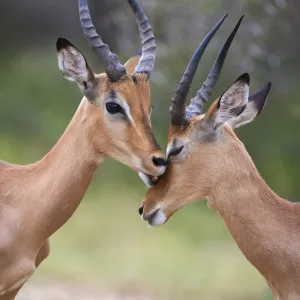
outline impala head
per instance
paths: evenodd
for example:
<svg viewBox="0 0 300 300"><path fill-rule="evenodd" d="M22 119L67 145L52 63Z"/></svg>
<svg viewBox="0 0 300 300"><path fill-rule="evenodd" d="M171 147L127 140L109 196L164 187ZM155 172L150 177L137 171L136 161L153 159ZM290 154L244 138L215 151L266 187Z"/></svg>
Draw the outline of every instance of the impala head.
<svg viewBox="0 0 300 300"><path fill-rule="evenodd" d="M164 223L180 208L199 199L214 197L216 191L224 181L236 184L236 175L241 167L241 161L247 154L242 144L232 130L251 121L262 111L271 86L269 82L253 95L249 96L249 85L250 79L248 74L242 74L210 107L205 114L203 108L218 78L229 48L242 20L240 20L225 43L214 64L206 81L186 108L185 103L189 88L204 49L223 19L222 19L204 40L194 54L182 79L176 91L170 111L171 117L167 149L168 165L166 172L161 176L156 184L148 192L139 211L143 218L151 225L159 225ZM218 193L222 193L221 189Z"/></svg>
<svg viewBox="0 0 300 300"><path fill-rule="evenodd" d="M166 169L166 159L155 139L152 132L150 119L151 111L151 103L149 83L149 78L154 66L156 51L156 46L151 26L143 10L136 0L128 0L136 18L140 33L142 45L140 53L133 57L124 65L120 63L117 56L110 51L108 45L104 44L93 26L88 6L87 0L78 0L81 26L89 44L97 55L106 73L96 75L91 69L82 53L73 45L65 39L59 38L57 42L59 69L66 78L78 84L84 96L81 106L84 106L85 116L88 121L90 133L88 137L95 150L105 156L110 156L124 163L139 172L140 176L147 184L151 184L151 176L160 176Z"/></svg>

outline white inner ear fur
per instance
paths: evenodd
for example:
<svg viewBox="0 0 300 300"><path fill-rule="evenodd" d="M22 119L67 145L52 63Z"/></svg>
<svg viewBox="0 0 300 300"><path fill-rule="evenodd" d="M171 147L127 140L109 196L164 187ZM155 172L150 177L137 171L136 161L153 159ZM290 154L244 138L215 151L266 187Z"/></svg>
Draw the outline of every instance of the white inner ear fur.
<svg viewBox="0 0 300 300"><path fill-rule="evenodd" d="M248 84L242 81L238 81L233 84L223 95L220 100L220 106L217 112L215 120L214 127L216 128L234 118L240 115L240 114L248 103L249 92L249 88Z"/></svg>
<svg viewBox="0 0 300 300"><path fill-rule="evenodd" d="M256 105L254 101L250 101L247 105L245 109L242 114L228 121L228 124L233 128L237 128L241 126L251 122L256 117L259 112Z"/></svg>
<svg viewBox="0 0 300 300"><path fill-rule="evenodd" d="M58 54L58 64L59 68L62 73L68 80L75 81L80 84L83 84L83 82L88 82L90 78L90 71L87 66L87 64L84 57L83 56L76 48L70 46L68 47L60 50Z"/></svg>

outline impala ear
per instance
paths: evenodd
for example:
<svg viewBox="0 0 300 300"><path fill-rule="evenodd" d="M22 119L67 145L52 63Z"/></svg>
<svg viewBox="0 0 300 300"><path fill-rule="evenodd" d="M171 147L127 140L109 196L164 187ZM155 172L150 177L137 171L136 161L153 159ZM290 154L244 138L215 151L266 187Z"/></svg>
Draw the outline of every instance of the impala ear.
<svg viewBox="0 0 300 300"><path fill-rule="evenodd" d="M209 109L205 117L209 122L213 124L213 128L216 129L232 119L239 116L244 110L248 102L250 76L246 73L238 78L223 94Z"/></svg>
<svg viewBox="0 0 300 300"><path fill-rule="evenodd" d="M271 88L271 82L269 82L264 85L256 92L249 97L247 106L246 107L242 114L241 114L237 117L232 119L228 122L231 127L233 128L237 128L253 121L255 117L257 117L263 109L265 105L269 92Z"/></svg>
<svg viewBox="0 0 300 300"><path fill-rule="evenodd" d="M58 65L61 72L66 79L77 82L84 95L91 101L97 97L97 80L94 75L94 74L88 65L85 58L81 52L73 45L67 40L62 38L58 38L56 45L58 58Z"/></svg>
<svg viewBox="0 0 300 300"><path fill-rule="evenodd" d="M124 64L127 74L132 74L134 71L140 60L142 54L142 50L141 48L136 52L135 56L132 57Z"/></svg>

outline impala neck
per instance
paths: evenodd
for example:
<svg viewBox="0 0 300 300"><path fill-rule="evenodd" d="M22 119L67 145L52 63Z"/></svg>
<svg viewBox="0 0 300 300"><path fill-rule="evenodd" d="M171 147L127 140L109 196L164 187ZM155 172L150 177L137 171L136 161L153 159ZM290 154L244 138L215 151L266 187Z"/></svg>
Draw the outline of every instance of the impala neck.
<svg viewBox="0 0 300 300"><path fill-rule="evenodd" d="M290 255L286 246L287 242L286 237L291 237L291 231L288 226L284 221L285 218L292 218L293 214L291 207L291 203L279 197L272 191L261 177L246 150L242 152L235 152L240 153L240 157L235 157L239 163L238 169L224 177L223 180L219 180L219 184L210 200L211 206L216 209L223 219L227 228L241 250L250 262L268 279L277 267L280 262L278 258ZM274 255L274 249L285 249L278 256ZM276 237L282 237L280 241Z"/></svg>
<svg viewBox="0 0 300 300"><path fill-rule="evenodd" d="M232 214L250 219L257 219L259 216L258 212L267 210L281 203L281 199L277 194L273 192L260 175L253 163L250 157L248 163L243 166L240 166L240 170L235 170L235 172L222 180L218 184L218 188L214 191L213 200L213 205L220 214L227 216L227 213Z"/></svg>
<svg viewBox="0 0 300 300"><path fill-rule="evenodd" d="M33 172L37 174L38 181L36 184L39 190L40 198L36 199L37 203L37 211L32 215L36 216L37 220L32 221L32 224L40 224L40 227L35 229L41 234L36 234L43 239L47 238L64 224L72 215L80 203L88 187L99 164L104 160L104 156L95 151L88 141L88 132L92 126L89 122L89 110L92 110L91 104L83 100L72 120L64 133L52 150L40 161L35 164Z"/></svg>

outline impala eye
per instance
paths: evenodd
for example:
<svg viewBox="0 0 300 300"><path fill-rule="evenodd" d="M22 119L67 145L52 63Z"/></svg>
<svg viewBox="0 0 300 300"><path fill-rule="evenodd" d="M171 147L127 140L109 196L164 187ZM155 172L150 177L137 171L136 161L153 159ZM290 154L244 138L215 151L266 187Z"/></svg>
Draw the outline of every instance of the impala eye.
<svg viewBox="0 0 300 300"><path fill-rule="evenodd" d="M107 102L106 105L106 110L111 114L115 114L120 113L125 114L125 112L123 108L118 104L115 102Z"/></svg>
<svg viewBox="0 0 300 300"><path fill-rule="evenodd" d="M169 156L175 156L181 153L181 152L184 147L185 146L180 146L182 147L175 148L170 151Z"/></svg>

